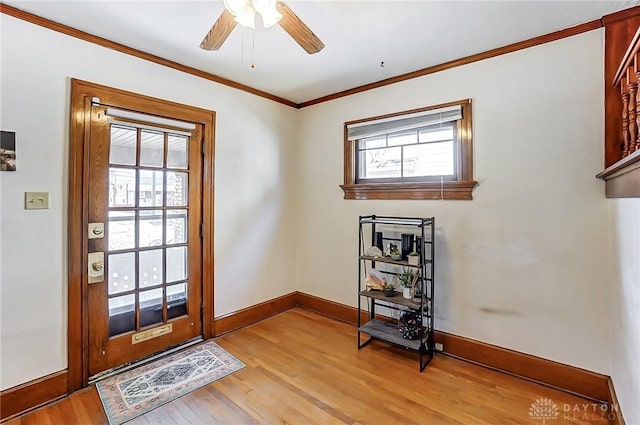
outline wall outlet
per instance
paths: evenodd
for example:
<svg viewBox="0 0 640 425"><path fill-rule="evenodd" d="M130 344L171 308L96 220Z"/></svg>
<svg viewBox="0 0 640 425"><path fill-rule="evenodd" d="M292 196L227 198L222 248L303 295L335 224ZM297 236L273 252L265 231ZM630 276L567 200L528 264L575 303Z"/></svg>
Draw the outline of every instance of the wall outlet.
<svg viewBox="0 0 640 425"><path fill-rule="evenodd" d="M442 343L440 343L436 342L434 347L435 351L439 351L440 352L444 351L444 348Z"/></svg>

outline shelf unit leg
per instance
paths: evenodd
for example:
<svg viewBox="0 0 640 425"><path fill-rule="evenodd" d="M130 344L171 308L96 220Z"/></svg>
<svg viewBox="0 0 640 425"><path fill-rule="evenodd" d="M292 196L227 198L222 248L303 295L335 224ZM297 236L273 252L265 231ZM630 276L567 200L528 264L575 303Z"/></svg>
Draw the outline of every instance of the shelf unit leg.
<svg viewBox="0 0 640 425"><path fill-rule="evenodd" d="M370 336L369 337L363 344L361 341L360 332L358 332L358 349L360 349L371 343L374 338Z"/></svg>

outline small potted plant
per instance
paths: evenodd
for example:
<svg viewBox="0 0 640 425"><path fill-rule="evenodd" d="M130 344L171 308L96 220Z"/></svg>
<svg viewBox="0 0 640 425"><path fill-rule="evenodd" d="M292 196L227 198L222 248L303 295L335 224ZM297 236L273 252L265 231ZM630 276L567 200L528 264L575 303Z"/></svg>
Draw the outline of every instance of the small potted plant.
<svg viewBox="0 0 640 425"><path fill-rule="evenodd" d="M413 270L405 269L402 274L398 274L398 280L403 289L403 297L408 299L412 298L411 294L411 290L417 278L417 274Z"/></svg>
<svg viewBox="0 0 640 425"><path fill-rule="evenodd" d="M407 257L409 266L410 265L416 265L416 266L420 264L420 259L419 255L416 251L412 251L414 252L409 253Z"/></svg>
<svg viewBox="0 0 640 425"><path fill-rule="evenodd" d="M398 246L392 243L390 244L389 245L389 254L391 258L391 259L397 261L401 259L401 254L398 248Z"/></svg>
<svg viewBox="0 0 640 425"><path fill-rule="evenodd" d="M384 293L386 297L394 297L395 295L395 286L391 283L387 283L384 287Z"/></svg>

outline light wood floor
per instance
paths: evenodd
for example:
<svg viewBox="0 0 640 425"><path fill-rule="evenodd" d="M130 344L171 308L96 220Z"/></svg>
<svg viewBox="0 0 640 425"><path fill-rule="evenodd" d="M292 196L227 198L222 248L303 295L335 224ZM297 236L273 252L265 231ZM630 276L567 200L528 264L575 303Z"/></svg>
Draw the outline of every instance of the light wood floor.
<svg viewBox="0 0 640 425"><path fill-rule="evenodd" d="M548 425L573 424L607 424L598 413L582 408L565 416L564 407L592 403L587 400L439 354L423 372L419 374L416 354L377 341L357 351L355 327L300 309L296 308L216 339L217 343L245 363L247 367L143 415L127 424L441 424L495 425L500 424L543 424L529 417L529 409L532 403L541 398L548 398L557 404L560 414L557 419L547 421ZM108 424L95 388L90 387L60 401L10 421L7 425L88 424Z"/></svg>

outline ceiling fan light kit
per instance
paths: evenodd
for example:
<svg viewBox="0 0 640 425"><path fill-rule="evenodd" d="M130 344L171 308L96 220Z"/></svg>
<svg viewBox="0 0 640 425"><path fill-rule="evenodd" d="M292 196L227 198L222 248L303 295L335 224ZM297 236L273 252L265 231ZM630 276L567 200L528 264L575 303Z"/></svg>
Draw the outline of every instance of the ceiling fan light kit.
<svg viewBox="0 0 640 425"><path fill-rule="evenodd" d="M324 44L294 12L283 2L278 0L224 0L225 9L202 41L200 47L205 50L218 50L230 34L237 24L250 28L255 29L255 18L256 12L260 15L265 28L278 24L309 54L317 53L324 48Z"/></svg>
<svg viewBox="0 0 640 425"><path fill-rule="evenodd" d="M237 9L233 11L228 7L226 6L227 2L225 0L225 7L235 16L234 20L239 24L244 27L255 29L255 11L252 7L248 7L241 9Z"/></svg>
<svg viewBox="0 0 640 425"><path fill-rule="evenodd" d="M262 19L264 27L267 28L277 23L283 16L276 10L276 0L224 0L225 8L235 17L234 20L242 26L255 29L255 12L259 13Z"/></svg>

